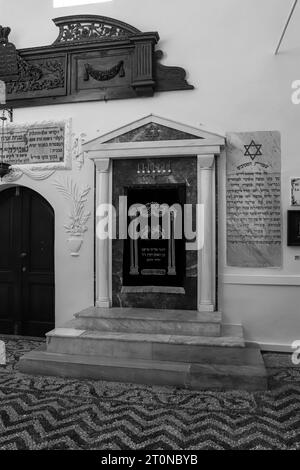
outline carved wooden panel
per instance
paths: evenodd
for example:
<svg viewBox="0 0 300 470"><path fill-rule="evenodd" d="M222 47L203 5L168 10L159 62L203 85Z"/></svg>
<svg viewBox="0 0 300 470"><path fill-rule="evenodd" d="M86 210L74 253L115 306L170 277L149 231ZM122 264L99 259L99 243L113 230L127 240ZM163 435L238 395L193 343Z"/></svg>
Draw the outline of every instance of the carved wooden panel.
<svg viewBox="0 0 300 470"><path fill-rule="evenodd" d="M18 73L17 54L15 46L11 43L9 43L8 39L11 29L8 27L4 27L0 26L0 58L1 56L0 65L0 76L7 80L14 79Z"/></svg>
<svg viewBox="0 0 300 470"><path fill-rule="evenodd" d="M13 100L29 99L42 97L61 96L66 95L67 56L64 52L63 54L58 54L42 55L32 58L26 60L19 55L17 60L18 64L18 79L7 82L7 97L8 101Z"/></svg>
<svg viewBox="0 0 300 470"><path fill-rule="evenodd" d="M85 101L131 98L139 96L151 96L157 91L193 89L186 81L184 68L176 67L168 67L159 63L163 54L155 49L160 37L157 32L144 33L133 27L117 20L100 16L83 15L58 18L53 20L60 30L58 36L52 45L27 49L16 50L14 45L8 42L10 28L0 26L0 79L7 83L7 102L14 107Z"/></svg>
<svg viewBox="0 0 300 470"><path fill-rule="evenodd" d="M118 50L113 52L107 51L100 51L94 52L73 54L71 60L72 65L71 88L71 93L77 95L80 100L84 100L85 98L98 100L103 99L103 100L117 98L122 98L125 92L130 96L134 97L135 95L131 85L131 58L127 51Z"/></svg>

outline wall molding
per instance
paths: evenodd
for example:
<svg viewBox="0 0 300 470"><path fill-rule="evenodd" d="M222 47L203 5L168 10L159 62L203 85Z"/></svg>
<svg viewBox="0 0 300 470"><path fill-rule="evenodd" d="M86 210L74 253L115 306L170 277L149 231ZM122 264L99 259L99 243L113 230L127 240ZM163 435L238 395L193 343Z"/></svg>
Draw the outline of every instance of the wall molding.
<svg viewBox="0 0 300 470"><path fill-rule="evenodd" d="M259 346L261 351L266 352L268 352L289 353L291 357L291 367L295 367L292 363L292 355L294 351L292 348L291 344L273 343L267 343L255 341L247 341L245 342L247 347L252 347Z"/></svg>
<svg viewBox="0 0 300 470"><path fill-rule="evenodd" d="M230 274L220 275L220 280L223 284L240 285L261 285L268 286L266 285L275 286L300 286L300 275L252 275Z"/></svg>
<svg viewBox="0 0 300 470"><path fill-rule="evenodd" d="M2 178L2 182L5 183L12 183L17 181L24 175L34 180L39 181L44 180L49 178L54 174L56 170L50 170L52 169L46 170L39 170L41 171L20 168L16 169L17 168L13 168L10 172Z"/></svg>
<svg viewBox="0 0 300 470"><path fill-rule="evenodd" d="M84 164L84 154L82 148L83 143L84 145L86 134L82 132L78 135L77 136L74 132L72 135L72 157L75 163L76 169L80 171L82 168Z"/></svg>

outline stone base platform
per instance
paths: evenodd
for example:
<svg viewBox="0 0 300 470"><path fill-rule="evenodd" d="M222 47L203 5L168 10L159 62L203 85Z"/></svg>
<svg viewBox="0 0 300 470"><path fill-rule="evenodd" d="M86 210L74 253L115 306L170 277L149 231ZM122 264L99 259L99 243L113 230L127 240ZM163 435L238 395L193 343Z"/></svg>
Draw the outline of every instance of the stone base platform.
<svg viewBox="0 0 300 470"><path fill-rule="evenodd" d="M259 349L245 347L242 326L221 326L221 315L217 313L184 312L176 311L155 311L143 309L110 309L93 308L80 313L63 328L58 328L48 333L46 349L32 351L21 358L18 367L21 372L33 374L77 377L122 382L178 386L197 390L206 389L214 389L263 390L267 388L266 370ZM201 328L206 325L206 320L209 325L219 325L220 335L205 336L195 332L197 327ZM160 325L163 332L158 332Z"/></svg>
<svg viewBox="0 0 300 470"><path fill-rule="evenodd" d="M193 336L220 336L222 316L220 312L210 312L212 313L183 310L176 310L132 308L102 308L92 307L75 314L76 322L74 327L89 330L112 331L135 333L142 333L165 334Z"/></svg>

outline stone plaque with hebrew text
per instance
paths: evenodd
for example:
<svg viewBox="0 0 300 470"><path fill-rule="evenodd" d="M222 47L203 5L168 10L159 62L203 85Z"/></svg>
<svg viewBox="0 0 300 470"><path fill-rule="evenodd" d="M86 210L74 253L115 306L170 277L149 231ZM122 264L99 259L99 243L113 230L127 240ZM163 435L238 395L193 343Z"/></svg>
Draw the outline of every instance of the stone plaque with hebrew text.
<svg viewBox="0 0 300 470"><path fill-rule="evenodd" d="M4 161L13 165L56 163L63 163L65 150L65 122L53 122L48 123L21 125L9 125L5 128L5 132L3 137ZM0 143L2 146L2 136L0 136Z"/></svg>
<svg viewBox="0 0 300 470"><path fill-rule="evenodd" d="M228 266L247 267L280 267L282 262L281 190L281 159L280 136L279 132L253 132L251 133L231 133L227 135L227 182L226 189L227 211L227 262Z"/></svg>

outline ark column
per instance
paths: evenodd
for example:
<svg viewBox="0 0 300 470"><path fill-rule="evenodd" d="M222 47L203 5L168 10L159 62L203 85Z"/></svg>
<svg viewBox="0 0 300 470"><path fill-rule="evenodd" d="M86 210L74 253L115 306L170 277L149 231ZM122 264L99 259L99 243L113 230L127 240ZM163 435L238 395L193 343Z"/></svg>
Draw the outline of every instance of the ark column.
<svg viewBox="0 0 300 470"><path fill-rule="evenodd" d="M215 310L215 278L216 274L215 265L216 248L215 211L215 160L214 155L202 155L198 157L198 204L202 204L202 227L203 245L198 252L198 310L207 312Z"/></svg>
<svg viewBox="0 0 300 470"><path fill-rule="evenodd" d="M110 254L111 240L107 237L100 237L98 231L97 227L100 221L99 216L101 217L98 211L101 204L103 208L101 212L105 211L105 205L110 204L110 159L95 159L96 173L96 250L96 307L111 307L110 282L111 269L110 268ZM108 216L108 210L105 215Z"/></svg>

